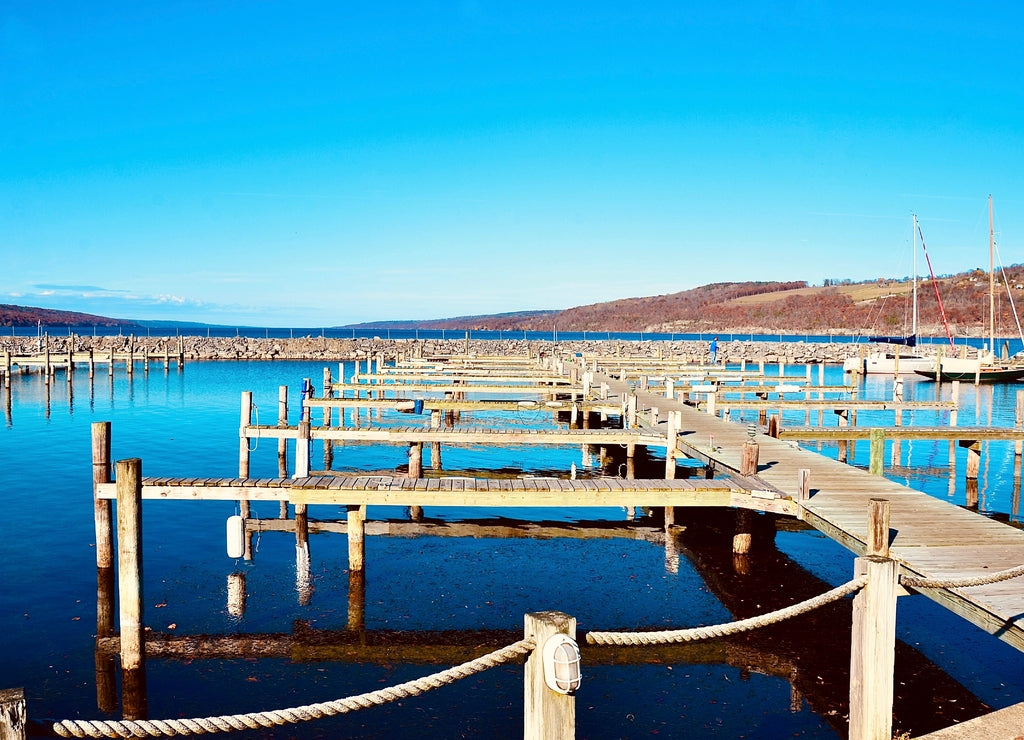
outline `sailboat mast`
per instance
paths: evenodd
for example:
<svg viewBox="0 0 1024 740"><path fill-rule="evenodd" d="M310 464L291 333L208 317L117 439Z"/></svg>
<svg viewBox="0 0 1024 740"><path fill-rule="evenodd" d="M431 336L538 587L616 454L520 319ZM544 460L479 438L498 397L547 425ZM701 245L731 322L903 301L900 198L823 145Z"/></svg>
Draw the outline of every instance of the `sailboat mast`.
<svg viewBox="0 0 1024 740"><path fill-rule="evenodd" d="M994 237L992 196L990 194L989 199L990 242L989 244L990 268L989 272L990 280L990 309L989 314L990 318L989 347L990 351L995 354L994 334L995 314L994 265Z"/></svg>
<svg viewBox="0 0 1024 740"><path fill-rule="evenodd" d="M912 297L913 301L912 314L912 333L916 341L918 317L918 290L917 279L918 279L916 243L917 239L917 221L916 214L912 214L913 248L913 290Z"/></svg>

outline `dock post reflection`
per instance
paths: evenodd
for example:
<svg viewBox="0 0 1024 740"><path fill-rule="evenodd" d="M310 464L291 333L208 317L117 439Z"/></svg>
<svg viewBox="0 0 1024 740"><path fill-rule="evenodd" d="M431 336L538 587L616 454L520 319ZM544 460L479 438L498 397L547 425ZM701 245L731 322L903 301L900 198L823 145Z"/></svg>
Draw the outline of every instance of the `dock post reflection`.
<svg viewBox="0 0 1024 740"><path fill-rule="evenodd" d="M243 617L245 613L247 593L246 590L246 577L245 573L236 571L227 575L227 606L228 612L232 617L239 618Z"/></svg>
<svg viewBox="0 0 1024 740"><path fill-rule="evenodd" d="M353 631L361 631L365 629L365 611L366 583L365 570L350 570L348 584L348 628Z"/></svg>
<svg viewBox="0 0 1024 740"><path fill-rule="evenodd" d="M307 606L311 603L313 588L311 574L311 566L309 545L308 517L306 504L295 504L296 563L296 589L298 593L300 605Z"/></svg>

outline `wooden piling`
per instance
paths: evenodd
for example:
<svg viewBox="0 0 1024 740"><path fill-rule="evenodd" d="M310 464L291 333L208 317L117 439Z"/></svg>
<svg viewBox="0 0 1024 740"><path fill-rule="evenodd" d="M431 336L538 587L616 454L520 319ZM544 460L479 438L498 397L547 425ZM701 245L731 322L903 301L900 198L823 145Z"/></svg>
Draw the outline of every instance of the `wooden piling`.
<svg viewBox="0 0 1024 740"><path fill-rule="evenodd" d="M668 412L668 424L666 444L665 467L665 479L675 479L678 438L681 415L677 412Z"/></svg>
<svg viewBox="0 0 1024 740"><path fill-rule="evenodd" d="M434 470L443 470L441 442L437 441L430 442L430 450L431 468ZM430 425L432 429L436 429L440 428L441 422L441 411L434 409L431 413Z"/></svg>
<svg viewBox="0 0 1024 740"><path fill-rule="evenodd" d="M759 447L758 443L752 440L749 440L743 444L741 459L740 474L744 476L752 476L757 474L758 469Z"/></svg>
<svg viewBox="0 0 1024 740"><path fill-rule="evenodd" d="M0 740L25 740L26 736L27 716L26 701L23 688L0 689Z"/></svg>
<svg viewBox="0 0 1024 740"><path fill-rule="evenodd" d="M967 480L977 480L979 475L981 455L981 441L977 440L959 440L959 446L967 448L967 460L965 476Z"/></svg>
<svg viewBox="0 0 1024 740"><path fill-rule="evenodd" d="M408 457L408 477L412 479L418 479L422 478L422 454L423 446L422 442L413 442L409 444Z"/></svg>
<svg viewBox="0 0 1024 740"><path fill-rule="evenodd" d="M880 428L871 428L870 433L869 464L869 472L873 475L881 476L884 472L884 454L885 436L884 429Z"/></svg>
<svg viewBox="0 0 1024 740"><path fill-rule="evenodd" d="M887 558L889 554L890 510L890 501L883 499L869 499L868 528L866 543L866 555Z"/></svg>
<svg viewBox="0 0 1024 740"><path fill-rule="evenodd" d="M91 429L92 437L92 475L94 490L94 512L96 559L98 568L112 568L114 564L113 551L113 523L110 499L99 499L96 494L98 484L110 483L111 422L93 422Z"/></svg>
<svg viewBox="0 0 1024 740"><path fill-rule="evenodd" d="M364 546L366 506L350 505L347 509L347 526L349 571L363 571L365 566L365 557Z"/></svg>
<svg viewBox="0 0 1024 740"><path fill-rule="evenodd" d="M566 634L575 639L576 619L565 614L555 611L525 614L524 636L535 640L536 646L525 662L524 693L524 739L529 740L572 740L575 736L575 696L554 692L546 685L544 675L543 646L546 640L559 633Z"/></svg>
<svg viewBox="0 0 1024 740"><path fill-rule="evenodd" d="M891 740L898 572L896 561L884 557L868 556L855 560L855 573L868 575L867 585L854 597L851 649L849 740Z"/></svg>
<svg viewBox="0 0 1024 740"><path fill-rule="evenodd" d="M121 670L143 669L145 663L143 611L142 520L141 503L142 499L141 468L141 458L116 461L116 502L118 569L118 587Z"/></svg>
<svg viewBox="0 0 1024 740"><path fill-rule="evenodd" d="M810 499L810 469L803 469L798 469L797 499L800 503Z"/></svg>
<svg viewBox="0 0 1024 740"><path fill-rule="evenodd" d="M333 466L333 441L329 439L323 439L323 464L325 470L331 470ZM323 371L323 399L334 398L333 384L331 371L329 367L325 367ZM333 409L328 405L323 406L323 425L328 428L332 426L333 420Z"/></svg>
<svg viewBox="0 0 1024 740"><path fill-rule="evenodd" d="M298 436L296 442L295 462L296 469L293 477L298 478L308 477L310 470L311 425L308 418L303 418L298 425Z"/></svg>
<svg viewBox="0 0 1024 740"><path fill-rule="evenodd" d="M734 555L746 555L750 552L752 541L752 536L754 521L754 512L748 509L740 508L736 510L736 524L735 533L733 539L732 551Z"/></svg>
<svg viewBox="0 0 1024 740"><path fill-rule="evenodd" d="M848 440L842 439L837 441L837 459L839 462L846 463L848 459ZM834 409L837 419L837 426L843 428L849 426L849 409Z"/></svg>
<svg viewBox="0 0 1024 740"><path fill-rule="evenodd" d="M1015 417L1015 421L1014 428L1020 430L1024 424L1024 390L1018 390L1016 394ZM1024 447L1024 441L1018 439L1014 441L1014 456L1019 459L1022 455L1022 447Z"/></svg>
<svg viewBox="0 0 1024 740"><path fill-rule="evenodd" d="M251 391L242 391L241 398L239 456L239 478L248 478L250 474L250 465L251 453L248 435L248 428L252 423L252 415L253 407ZM251 504L246 498L238 501L239 512L244 522L251 517ZM249 560L253 559L250 545L250 538L243 537L246 544L244 550L244 559Z"/></svg>

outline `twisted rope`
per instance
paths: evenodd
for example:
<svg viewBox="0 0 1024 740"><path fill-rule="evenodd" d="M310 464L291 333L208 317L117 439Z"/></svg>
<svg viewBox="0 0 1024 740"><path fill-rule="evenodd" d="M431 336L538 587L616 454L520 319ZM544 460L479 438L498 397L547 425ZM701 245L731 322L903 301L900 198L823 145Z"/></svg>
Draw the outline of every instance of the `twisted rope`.
<svg viewBox="0 0 1024 740"><path fill-rule="evenodd" d="M588 643L602 645L649 645L699 641L727 636L775 624L811 611L825 605L836 601L864 587L867 582L867 576L861 576L820 595L799 603L763 615L729 623L677 630L642 632L588 632L586 638Z"/></svg>
<svg viewBox="0 0 1024 740"><path fill-rule="evenodd" d="M530 652L537 646L534 638L526 638L488 654L437 673L390 687L371 692L340 699L291 708L252 713L184 719L119 721L89 720L65 720L54 722L52 730L60 737L152 737L199 734L265 728L334 716L418 695L505 663Z"/></svg>
<svg viewBox="0 0 1024 740"><path fill-rule="evenodd" d="M992 584L1024 575L1024 564L1006 570L971 578L949 579L924 578L904 575L900 579L900 583L905 586L924 588L961 588Z"/></svg>

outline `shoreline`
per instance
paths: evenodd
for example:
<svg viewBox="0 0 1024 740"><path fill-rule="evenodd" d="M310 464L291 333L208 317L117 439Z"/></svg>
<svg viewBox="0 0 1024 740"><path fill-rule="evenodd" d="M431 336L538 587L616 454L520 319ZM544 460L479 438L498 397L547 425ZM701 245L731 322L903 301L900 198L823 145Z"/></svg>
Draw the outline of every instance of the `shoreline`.
<svg viewBox="0 0 1024 740"><path fill-rule="evenodd" d="M131 351L140 355L148 353L151 359L168 352L174 358L181 352L185 361L224 360L312 360L335 361L362 359L382 355L386 358L451 356L467 354L509 356L552 352L615 355L654 358L680 357L695 363L708 363L710 342L693 340L637 340L605 339L556 341L536 339L405 339L308 337L280 338L174 336L47 336L42 339L35 337L0 337L0 352L9 352L13 355L38 355L48 351L55 363L69 351L71 341L75 352L120 353ZM801 364L813 363L840 364L847 358L857 357L866 345L844 342L737 340L718 341L718 360L727 364L754 362ZM923 345L912 351L933 357L941 345ZM971 347L971 357L977 351Z"/></svg>

